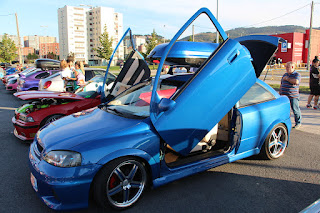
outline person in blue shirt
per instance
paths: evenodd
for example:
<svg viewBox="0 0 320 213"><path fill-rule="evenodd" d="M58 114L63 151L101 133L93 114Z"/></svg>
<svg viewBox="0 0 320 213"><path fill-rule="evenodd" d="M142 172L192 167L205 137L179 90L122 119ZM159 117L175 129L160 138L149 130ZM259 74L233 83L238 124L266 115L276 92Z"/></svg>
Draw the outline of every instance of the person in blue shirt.
<svg viewBox="0 0 320 213"><path fill-rule="evenodd" d="M297 72L295 70L295 64L292 62L287 62L286 67L286 72L283 76L281 80L280 93L280 95L284 95L288 97L290 101L291 108L293 112L295 120L295 126L292 128L297 128L301 127L301 113L299 105L299 84L301 79L301 75Z"/></svg>

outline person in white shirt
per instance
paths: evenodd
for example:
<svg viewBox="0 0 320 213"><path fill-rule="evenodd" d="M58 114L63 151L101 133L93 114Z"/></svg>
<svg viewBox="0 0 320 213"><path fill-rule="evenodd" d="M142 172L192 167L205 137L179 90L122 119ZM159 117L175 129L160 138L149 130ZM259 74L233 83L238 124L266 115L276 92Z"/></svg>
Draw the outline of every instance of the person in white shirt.
<svg viewBox="0 0 320 213"><path fill-rule="evenodd" d="M72 73L69 67L67 62L65 61L67 60L62 60L60 63L60 67L62 70L62 72L60 74L61 77L64 81L64 89L65 91L66 87L68 81L68 78L71 78L72 77Z"/></svg>

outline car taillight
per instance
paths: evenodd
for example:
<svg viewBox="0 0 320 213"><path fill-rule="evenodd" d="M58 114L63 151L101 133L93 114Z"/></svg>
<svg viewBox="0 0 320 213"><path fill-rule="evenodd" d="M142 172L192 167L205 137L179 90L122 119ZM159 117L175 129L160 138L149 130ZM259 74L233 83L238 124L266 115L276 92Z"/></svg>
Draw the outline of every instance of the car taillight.
<svg viewBox="0 0 320 213"><path fill-rule="evenodd" d="M47 83L46 81L43 87L45 90L46 88L47 90L48 86L49 88L52 82L51 81L47 81Z"/></svg>

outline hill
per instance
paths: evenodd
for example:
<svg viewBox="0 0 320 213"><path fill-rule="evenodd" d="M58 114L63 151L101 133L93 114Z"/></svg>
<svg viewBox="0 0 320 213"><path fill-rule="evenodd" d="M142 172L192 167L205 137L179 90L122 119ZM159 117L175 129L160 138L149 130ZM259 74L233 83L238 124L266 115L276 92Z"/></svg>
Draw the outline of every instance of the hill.
<svg viewBox="0 0 320 213"><path fill-rule="evenodd" d="M255 28L257 27L243 28L237 28L226 31L230 38L235 38L248 35L253 35L257 34L268 35L279 34L295 32L299 32L304 33L306 29L305 27L293 25L287 25L283 26L270 26ZM203 33L195 34L195 40L198 41L205 41L214 40L216 36L215 37L215 33L207 32ZM191 38L190 37L186 37L181 39L181 40L186 41Z"/></svg>

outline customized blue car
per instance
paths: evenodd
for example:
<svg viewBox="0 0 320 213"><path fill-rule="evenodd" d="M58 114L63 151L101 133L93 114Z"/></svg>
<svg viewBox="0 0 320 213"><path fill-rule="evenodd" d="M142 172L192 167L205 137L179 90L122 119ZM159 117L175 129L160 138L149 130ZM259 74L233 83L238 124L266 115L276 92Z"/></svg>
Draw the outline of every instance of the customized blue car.
<svg viewBox="0 0 320 213"><path fill-rule="evenodd" d="M251 36L234 39L228 37L210 11L204 7L193 15L177 33L169 43L158 45L148 56L150 60L160 61L155 77L149 79L150 71L143 57L134 47L130 28L125 33L111 57L111 61L115 59L115 54L122 41L129 38L131 53L127 55L125 63L110 92L101 87L102 104L95 108L68 116L53 122L38 131L29 151L29 164L31 171L31 182L34 189L45 204L52 209L63 210L82 208L87 207L90 195L100 205L106 208L125 209L134 205L147 187L157 187L190 175L257 154L266 159L276 159L283 155L289 141L291 126L289 101L287 97L281 96L265 83L257 78L278 47L279 38L267 36ZM199 15L207 16L219 32L221 40L221 44L177 40ZM186 73L174 73L162 75L164 66L178 66L186 66Z"/></svg>

